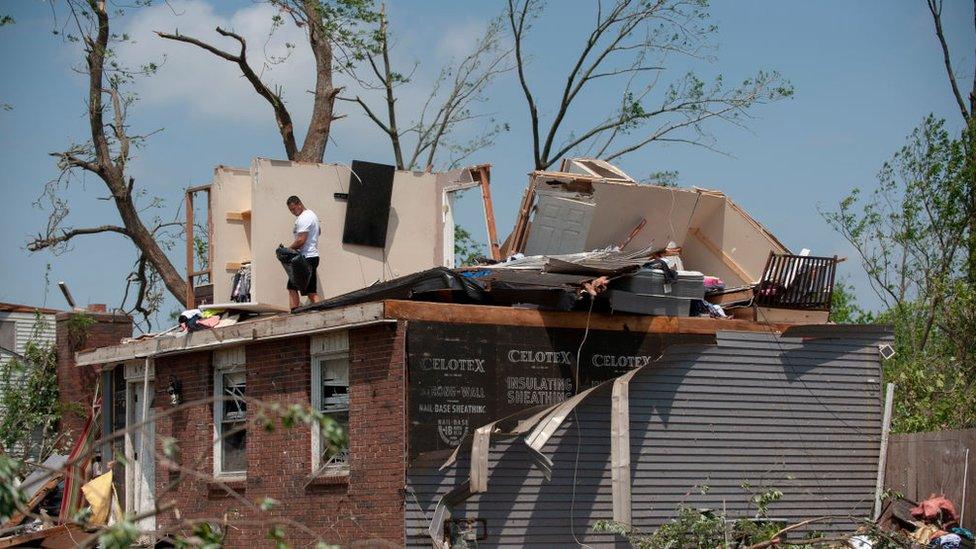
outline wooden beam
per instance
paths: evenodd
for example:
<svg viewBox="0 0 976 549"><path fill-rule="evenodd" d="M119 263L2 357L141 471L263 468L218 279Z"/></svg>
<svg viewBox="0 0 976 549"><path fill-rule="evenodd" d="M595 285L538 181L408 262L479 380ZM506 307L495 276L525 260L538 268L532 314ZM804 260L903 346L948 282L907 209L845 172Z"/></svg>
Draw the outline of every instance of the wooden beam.
<svg viewBox="0 0 976 549"><path fill-rule="evenodd" d="M490 165L483 165L478 167L478 170L484 205L484 212L486 221L488 236L488 245L491 258L497 261L502 260L497 234L495 219L490 191Z"/></svg>
<svg viewBox="0 0 976 549"><path fill-rule="evenodd" d="M696 237L700 242L714 254L720 258L725 265L741 278L744 283L753 283L758 281L753 276L748 273L730 256L721 248L707 237L698 227L689 229L689 233Z"/></svg>
<svg viewBox="0 0 976 549"><path fill-rule="evenodd" d="M52 490L56 488L64 475L60 473L56 473L37 489L29 500L22 506L23 512L18 510L5 522L0 526L0 530L6 530L18 525L26 518L27 514L31 513Z"/></svg>
<svg viewBox="0 0 976 549"><path fill-rule="evenodd" d="M535 200L535 192L536 182L534 177L530 177L529 184L524 192L516 222L510 235L507 240L511 244L503 251L506 256L522 251L524 247L529 220L530 213Z"/></svg>
<svg viewBox="0 0 976 549"><path fill-rule="evenodd" d="M386 318L477 325L507 325L536 327L586 329L588 313L583 312L567 312L545 311L498 306L472 305L391 300L383 301ZM613 331L627 331L641 333L671 333L710 334L725 330L760 332L782 332L791 324L772 323L768 324L741 320L692 317L670 317L595 313L589 316L589 329Z"/></svg>
<svg viewBox="0 0 976 549"><path fill-rule="evenodd" d="M383 303L374 302L323 311L315 311L299 314L282 314L260 317L225 327L188 333L179 337L148 339L82 351L75 353L77 367L101 364L112 364L136 358L198 351L259 340L272 339L328 331L345 327L366 325L387 322L383 315Z"/></svg>
<svg viewBox="0 0 976 549"><path fill-rule="evenodd" d="M187 310L195 307L195 297L193 289L193 278L194 264L193 207L193 192L188 189L185 195L185 208L186 262L187 281L185 301Z"/></svg>
<svg viewBox="0 0 976 549"><path fill-rule="evenodd" d="M243 211L231 211L226 213L226 221L242 221L249 222L251 218L251 210L245 210Z"/></svg>
<svg viewBox="0 0 976 549"><path fill-rule="evenodd" d="M212 186L211 184L204 184L200 185L187 188L186 193L194 193L202 191L207 191L209 192Z"/></svg>

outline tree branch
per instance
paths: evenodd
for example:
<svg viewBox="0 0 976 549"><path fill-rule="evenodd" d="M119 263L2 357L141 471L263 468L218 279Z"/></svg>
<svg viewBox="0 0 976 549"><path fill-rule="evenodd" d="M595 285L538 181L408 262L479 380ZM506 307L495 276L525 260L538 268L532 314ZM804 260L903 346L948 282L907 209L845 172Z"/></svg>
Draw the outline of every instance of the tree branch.
<svg viewBox="0 0 976 549"><path fill-rule="evenodd" d="M129 232L126 228L112 225L102 225L102 226L78 229L62 229L60 235L50 234L46 236L39 235L27 244L27 250L34 252L47 248L53 247L68 241L76 236L109 232L113 232L124 235L130 236Z"/></svg>
<svg viewBox="0 0 976 549"><path fill-rule="evenodd" d="M949 49L945 37L941 19L942 9L942 0L927 0L926 2L933 19L936 35L939 41L943 54L944 64L953 94L964 120L968 122L970 118L971 114L967 109L964 102L957 83L955 73L951 61ZM974 80L974 90L976 90L976 80Z"/></svg>
<svg viewBox="0 0 976 549"><path fill-rule="evenodd" d="M236 55L219 49L196 38L177 33L167 33L156 31L157 35L164 39L186 43L199 47L215 55L220 58L237 64L243 75L251 84L256 92L269 103L273 110L278 128L288 159L294 160L298 157L298 152L292 119L280 95L266 86L258 75L249 64L246 57L247 47L246 42L243 37L233 32L217 27L216 32L222 36L229 37L238 42L241 51Z"/></svg>

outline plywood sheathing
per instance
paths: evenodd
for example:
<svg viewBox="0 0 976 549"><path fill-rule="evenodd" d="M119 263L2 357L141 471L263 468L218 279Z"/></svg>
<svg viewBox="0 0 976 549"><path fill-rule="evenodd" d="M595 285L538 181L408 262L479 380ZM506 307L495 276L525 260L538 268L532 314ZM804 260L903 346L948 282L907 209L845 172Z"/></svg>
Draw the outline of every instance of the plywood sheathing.
<svg viewBox="0 0 976 549"><path fill-rule="evenodd" d="M228 214L242 212L251 209L251 176L249 170L222 166L216 166L211 186L211 218L213 226L213 233L210 240L213 256L213 263L211 267L211 280L214 286L214 302L230 302L231 284L236 270L242 262L251 260L251 226L250 221L230 219Z"/></svg>

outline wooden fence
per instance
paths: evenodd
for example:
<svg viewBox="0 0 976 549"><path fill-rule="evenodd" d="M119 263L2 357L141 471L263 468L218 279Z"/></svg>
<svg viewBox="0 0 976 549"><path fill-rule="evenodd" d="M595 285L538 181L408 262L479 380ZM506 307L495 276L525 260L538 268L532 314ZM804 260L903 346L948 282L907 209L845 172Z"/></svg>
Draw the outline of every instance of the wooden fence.
<svg viewBox="0 0 976 549"><path fill-rule="evenodd" d="M970 529L976 527L976 429L965 430L899 434L890 435L885 480L886 489L899 491L907 498L917 501L927 498L931 493L944 494L953 502L962 516L962 525Z"/></svg>

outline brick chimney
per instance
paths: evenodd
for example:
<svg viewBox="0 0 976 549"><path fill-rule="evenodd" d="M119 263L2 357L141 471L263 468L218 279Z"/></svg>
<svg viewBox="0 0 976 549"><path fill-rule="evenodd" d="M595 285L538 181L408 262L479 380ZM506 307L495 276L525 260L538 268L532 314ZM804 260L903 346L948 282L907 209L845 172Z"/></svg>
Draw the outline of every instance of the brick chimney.
<svg viewBox="0 0 976 549"><path fill-rule="evenodd" d="M62 418L62 432L70 431L69 440L73 441L83 429L89 407L100 375L95 366L75 367L75 351L118 344L123 338L132 336L133 324L131 317L121 313L106 313L106 306L101 304L88 305L88 310L57 313L55 321L58 358L57 375L60 400L64 410Z"/></svg>

